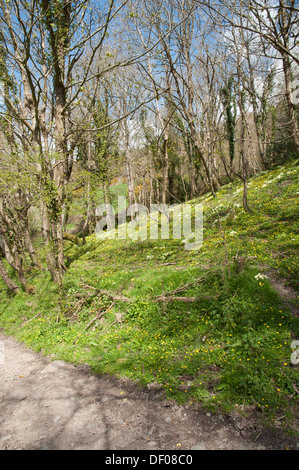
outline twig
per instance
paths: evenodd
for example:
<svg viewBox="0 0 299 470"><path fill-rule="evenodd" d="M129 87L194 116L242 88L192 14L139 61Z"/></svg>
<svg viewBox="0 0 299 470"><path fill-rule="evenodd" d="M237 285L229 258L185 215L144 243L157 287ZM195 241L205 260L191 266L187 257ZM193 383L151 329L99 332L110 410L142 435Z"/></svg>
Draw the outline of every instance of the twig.
<svg viewBox="0 0 299 470"><path fill-rule="evenodd" d="M283 419L287 416L285 415L282 416L276 419L276 421L278 421Z"/></svg>
<svg viewBox="0 0 299 470"><path fill-rule="evenodd" d="M154 300L157 301L163 301L167 300L168 297L172 297L177 294L185 291L194 286L200 284L205 277L211 273L206 273L200 278L198 278L191 282L184 285L181 285L177 288L171 291L169 291L165 293L162 292L162 295L158 296L156 296Z"/></svg>
<svg viewBox="0 0 299 470"><path fill-rule="evenodd" d="M41 315L42 312L39 312L39 313L30 319L26 321L24 321L26 322L22 324L19 328L23 327L31 321Z"/></svg>
<svg viewBox="0 0 299 470"><path fill-rule="evenodd" d="M116 323L116 320L110 324L106 329L105 332L113 325Z"/></svg>
<svg viewBox="0 0 299 470"><path fill-rule="evenodd" d="M88 294L88 295L84 297L80 296L80 300L75 303L66 313L67 316L74 315L78 313L83 306L91 296L91 293ZM78 295L74 296L77 297L78 297Z"/></svg>
<svg viewBox="0 0 299 470"><path fill-rule="evenodd" d="M106 310L99 313L99 311L97 314L90 322L85 328L86 331L97 319L98 319L102 318L107 311L111 309L114 304L114 302L111 303L111 304Z"/></svg>
<svg viewBox="0 0 299 470"><path fill-rule="evenodd" d="M202 300L208 300L215 299L216 297L205 295L195 297L191 297L171 296L173 297L165 296L161 296L163 295L156 297L155 300L157 302L168 302L179 301L187 303L198 302Z"/></svg>
<svg viewBox="0 0 299 470"><path fill-rule="evenodd" d="M103 316L105 312L101 312L101 314L98 313L90 322L84 329L85 331L98 319L102 318L102 316Z"/></svg>
<svg viewBox="0 0 299 470"><path fill-rule="evenodd" d="M120 295L117 294L117 295L112 294L105 290L94 287L87 284L86 284L81 280L82 281L82 285L83 287L91 289L95 291L95 294L93 295L104 295L114 300L115 301L120 301L129 302L132 300L127 297Z"/></svg>
<svg viewBox="0 0 299 470"><path fill-rule="evenodd" d="M227 309L235 297L239 289L239 287L237 287L237 288L233 296L233 297L230 298L229 301L223 311L222 314L224 314Z"/></svg>

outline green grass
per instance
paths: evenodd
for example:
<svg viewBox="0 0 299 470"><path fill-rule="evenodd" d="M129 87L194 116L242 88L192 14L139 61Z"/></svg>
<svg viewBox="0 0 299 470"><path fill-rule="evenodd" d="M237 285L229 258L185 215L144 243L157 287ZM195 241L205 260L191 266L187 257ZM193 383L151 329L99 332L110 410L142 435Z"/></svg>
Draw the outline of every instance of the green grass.
<svg viewBox="0 0 299 470"><path fill-rule="evenodd" d="M63 313L58 311L58 293L46 274L33 274L29 282L37 287L35 296L21 292L14 297L9 297L4 286L0 284L0 322L6 333L14 336L35 350L75 363L88 363L97 374L105 373L128 377L145 385L156 381L169 397L181 402L188 400L209 408L229 410L238 403L252 406L270 416L284 413L291 420L298 403L298 367L291 363L292 341L299 338L299 319L293 313L299 305L298 298L298 215L299 168L297 161L257 175L250 180L248 200L252 213L245 213L242 208L242 188L237 181L222 188L214 200L209 194L197 199L204 205L204 243L199 251L187 251L180 240L99 240L91 235L86 246L65 245L70 267L64 278ZM188 283L206 275L200 284L192 286L181 295L198 297L198 302L155 302L154 297ZM78 295L86 295L88 290L81 282L98 289L130 298L131 302L113 301L107 295L91 296L81 310L72 315L66 313L75 310ZM273 274L282 280L297 296L288 299L292 309L286 305L272 286L270 280ZM103 313L102 318L90 324L98 311ZM118 314L122 317L120 322L115 320Z"/></svg>

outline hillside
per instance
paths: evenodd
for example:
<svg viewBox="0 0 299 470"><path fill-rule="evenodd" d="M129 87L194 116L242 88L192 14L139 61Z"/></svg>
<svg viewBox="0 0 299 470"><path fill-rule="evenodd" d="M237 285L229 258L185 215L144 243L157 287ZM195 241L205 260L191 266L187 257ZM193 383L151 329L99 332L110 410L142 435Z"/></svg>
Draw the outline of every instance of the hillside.
<svg viewBox="0 0 299 470"><path fill-rule="evenodd" d="M94 235L88 238L86 246L78 247L67 241L66 248L68 270L64 279L63 291L59 293L47 274L31 269L30 282L35 288L35 295L22 292L13 297L8 295L4 284L0 280L0 324L5 334L13 336L34 350L77 364L88 364L96 374L110 374L129 378L180 402L188 401L199 406L228 411L237 405L244 410L259 410L280 425L295 429L299 390L298 367L291 358L293 350L292 343L299 338L298 214L299 162L295 161L267 172L260 173L250 180L248 186L248 201L251 212L246 214L242 207L242 186L237 182L224 186L214 199L210 193L193 202L202 202L204 209L203 247L198 251L187 251L180 240L100 240ZM278 422L274 420L283 415L284 419Z"/></svg>

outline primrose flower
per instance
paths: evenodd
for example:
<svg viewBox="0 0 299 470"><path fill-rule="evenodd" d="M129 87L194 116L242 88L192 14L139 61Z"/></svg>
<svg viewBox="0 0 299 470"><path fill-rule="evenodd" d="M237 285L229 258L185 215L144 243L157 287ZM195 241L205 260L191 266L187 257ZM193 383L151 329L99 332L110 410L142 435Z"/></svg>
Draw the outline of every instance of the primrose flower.
<svg viewBox="0 0 299 470"><path fill-rule="evenodd" d="M260 273L258 273L255 277L254 275L255 279L259 280L260 279L267 279L267 276Z"/></svg>

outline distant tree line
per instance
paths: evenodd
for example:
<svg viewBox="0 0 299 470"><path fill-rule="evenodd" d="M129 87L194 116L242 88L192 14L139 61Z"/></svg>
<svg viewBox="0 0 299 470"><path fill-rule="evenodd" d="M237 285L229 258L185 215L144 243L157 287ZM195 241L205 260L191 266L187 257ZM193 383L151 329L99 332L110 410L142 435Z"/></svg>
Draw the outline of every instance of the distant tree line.
<svg viewBox="0 0 299 470"><path fill-rule="evenodd" d="M48 270L54 282L61 288L66 267L64 252L64 239L72 239L66 230L76 191L80 191L84 202L82 234L86 235L94 230L98 188L102 189L103 202L110 202L109 188L114 181L126 181L129 201L143 204L184 202L208 191L215 196L220 186L237 178L244 182L243 207L248 212L247 179L254 173L299 156L298 111L299 62L298 57L298 9L295 0L276 1L262 0L207 1L193 0L112 0L105 2L90 0L0 0L0 243L1 249L0 274L10 291L31 290L26 274L26 266ZM37 253L31 218L38 212L38 234L41 238L45 261ZM8 265L16 275L9 275Z"/></svg>

